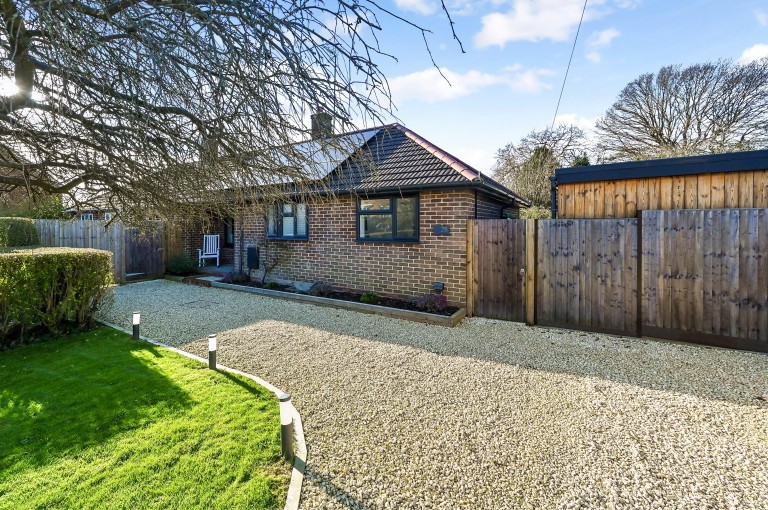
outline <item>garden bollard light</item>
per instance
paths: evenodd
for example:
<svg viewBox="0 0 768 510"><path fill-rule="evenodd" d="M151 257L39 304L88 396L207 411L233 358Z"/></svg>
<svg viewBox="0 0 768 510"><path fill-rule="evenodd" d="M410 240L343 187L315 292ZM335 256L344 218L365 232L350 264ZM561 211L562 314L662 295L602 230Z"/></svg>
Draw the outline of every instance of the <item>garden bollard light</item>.
<svg viewBox="0 0 768 510"><path fill-rule="evenodd" d="M292 396L288 393L284 393L279 396L279 404L281 427L281 448L282 454L287 461L293 461L294 423L290 400Z"/></svg>
<svg viewBox="0 0 768 510"><path fill-rule="evenodd" d="M217 340L217 336L214 334L208 336L208 346L209 354L208 358L209 362L209 369L216 370L216 360Z"/></svg>
<svg viewBox="0 0 768 510"><path fill-rule="evenodd" d="M133 339L138 340L140 339L140 312L138 311L133 312L132 324L133 326L132 331L133 335Z"/></svg>

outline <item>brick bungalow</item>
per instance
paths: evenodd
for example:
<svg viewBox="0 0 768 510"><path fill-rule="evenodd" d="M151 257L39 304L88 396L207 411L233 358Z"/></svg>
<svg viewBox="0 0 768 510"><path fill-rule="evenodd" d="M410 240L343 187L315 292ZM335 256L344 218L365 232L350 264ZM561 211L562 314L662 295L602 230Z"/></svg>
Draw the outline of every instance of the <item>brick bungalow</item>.
<svg viewBox="0 0 768 510"><path fill-rule="evenodd" d="M323 199L305 203L298 197L266 207L267 214L245 211L239 218L214 220L205 233L199 228L186 229L181 236L184 250L195 258L204 233L221 234L222 264L230 264L247 272L247 247L259 247L261 265L249 274L256 280L268 268L267 280L312 282L323 281L340 288L371 292L394 297L411 297L433 292L439 283L451 305L466 306L466 219L516 217L519 208L529 206L528 201L398 123L336 137L355 137L359 148L332 168L325 178L318 181L318 192L332 192Z"/></svg>

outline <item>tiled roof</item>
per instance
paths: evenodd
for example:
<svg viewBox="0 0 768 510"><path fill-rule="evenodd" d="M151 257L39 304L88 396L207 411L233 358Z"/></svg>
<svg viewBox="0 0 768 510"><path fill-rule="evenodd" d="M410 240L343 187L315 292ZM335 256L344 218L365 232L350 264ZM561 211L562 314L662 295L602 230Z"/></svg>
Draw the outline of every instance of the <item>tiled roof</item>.
<svg viewBox="0 0 768 510"><path fill-rule="evenodd" d="M529 205L529 201L515 193L401 125L396 124L382 127L359 151L333 170L323 182L322 187L337 193L371 193L382 191L455 187L469 187L478 188L523 205Z"/></svg>

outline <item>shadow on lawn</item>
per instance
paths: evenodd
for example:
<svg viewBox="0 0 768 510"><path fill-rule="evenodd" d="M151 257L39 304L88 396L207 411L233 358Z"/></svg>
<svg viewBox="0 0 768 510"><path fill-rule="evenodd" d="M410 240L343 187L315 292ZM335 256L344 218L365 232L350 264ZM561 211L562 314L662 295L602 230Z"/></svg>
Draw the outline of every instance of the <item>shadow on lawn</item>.
<svg viewBox="0 0 768 510"><path fill-rule="evenodd" d="M191 407L192 403L188 395L144 357L163 357L155 347L143 342L133 342L111 330L104 329L0 353L0 373L4 374L0 394L0 472L9 475L38 467L55 461L63 455L74 456L85 449L98 445L123 432L145 426L167 413Z"/></svg>

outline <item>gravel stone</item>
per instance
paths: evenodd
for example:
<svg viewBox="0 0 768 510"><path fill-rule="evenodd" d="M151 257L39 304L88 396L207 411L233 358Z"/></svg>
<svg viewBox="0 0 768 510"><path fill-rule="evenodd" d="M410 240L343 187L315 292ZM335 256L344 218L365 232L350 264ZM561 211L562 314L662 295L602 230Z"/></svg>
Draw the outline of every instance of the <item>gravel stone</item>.
<svg viewBox="0 0 768 510"><path fill-rule="evenodd" d="M303 509L417 509L426 508L537 509L767 509L768 497L768 356L685 344L527 326L516 323L473 318L452 329L303 304L232 291L154 281L116 287L114 303L100 312L102 319L130 328L130 311L142 310L142 334L206 357L206 334L219 333L218 362L258 375L291 394L304 422L310 458L300 503Z"/></svg>

